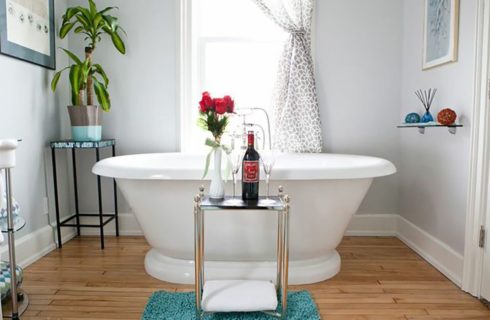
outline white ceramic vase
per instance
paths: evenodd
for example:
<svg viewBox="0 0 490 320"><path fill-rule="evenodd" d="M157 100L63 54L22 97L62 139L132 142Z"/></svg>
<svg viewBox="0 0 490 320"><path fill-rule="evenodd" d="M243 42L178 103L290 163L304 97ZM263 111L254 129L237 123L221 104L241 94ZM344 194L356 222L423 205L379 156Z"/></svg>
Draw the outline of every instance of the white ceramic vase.
<svg viewBox="0 0 490 320"><path fill-rule="evenodd" d="M225 194L224 186L224 182L222 178L221 172L222 148L216 148L214 152L214 167L213 174L210 186L209 193L210 198L215 199L223 199Z"/></svg>

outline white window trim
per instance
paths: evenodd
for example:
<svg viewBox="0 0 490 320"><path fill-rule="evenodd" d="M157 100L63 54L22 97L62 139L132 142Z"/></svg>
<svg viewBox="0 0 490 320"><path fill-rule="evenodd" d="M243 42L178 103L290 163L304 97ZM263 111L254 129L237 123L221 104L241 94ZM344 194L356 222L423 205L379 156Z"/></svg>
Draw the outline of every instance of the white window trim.
<svg viewBox="0 0 490 320"><path fill-rule="evenodd" d="M193 30L193 0L181 0L179 4L179 22L178 69L178 99L180 115L180 132L178 145L180 146L180 152L196 152L190 142L192 138L192 133L195 129L190 126L194 125L190 120L193 116L198 103L193 99L192 92L196 89L192 86L196 85L193 81L197 75L192 73L197 71L201 77L203 72L194 67L193 63L197 60L203 59L196 59L195 55L197 51L202 54L204 50L195 50L198 46L200 49L203 45L203 38L198 43L194 43ZM262 41L252 38L242 37L238 38L232 37L207 37L208 42L216 41L217 42L223 41L230 42L250 42L261 43Z"/></svg>
<svg viewBox="0 0 490 320"><path fill-rule="evenodd" d="M192 9L192 0L180 0L179 29L180 38L178 58L179 56L179 64L178 68L179 72L179 84L178 89L180 117L180 139L179 143L181 152L187 152L185 142L189 141L190 123L187 119L191 116L191 110L189 106L192 105L191 96L187 93L192 92L191 84L192 86L192 58L191 54L192 42L192 21L191 17Z"/></svg>

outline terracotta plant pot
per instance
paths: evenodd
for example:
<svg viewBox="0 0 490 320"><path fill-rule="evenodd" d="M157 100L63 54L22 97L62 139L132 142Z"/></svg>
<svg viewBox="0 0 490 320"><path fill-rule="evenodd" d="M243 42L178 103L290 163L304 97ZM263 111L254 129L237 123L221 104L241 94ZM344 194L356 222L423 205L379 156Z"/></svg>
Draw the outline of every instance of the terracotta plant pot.
<svg viewBox="0 0 490 320"><path fill-rule="evenodd" d="M97 106L68 106L68 112L70 117L72 132L72 139L76 141L100 141L102 136L101 115L101 109Z"/></svg>

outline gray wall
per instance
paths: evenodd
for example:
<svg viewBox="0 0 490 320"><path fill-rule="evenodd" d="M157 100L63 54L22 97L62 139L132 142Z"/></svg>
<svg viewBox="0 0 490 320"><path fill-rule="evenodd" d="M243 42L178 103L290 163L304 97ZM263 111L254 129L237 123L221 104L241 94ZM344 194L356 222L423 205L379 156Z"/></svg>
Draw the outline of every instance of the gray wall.
<svg viewBox="0 0 490 320"><path fill-rule="evenodd" d="M315 51L316 71L319 101L321 112L324 141L328 152L370 155L386 158L398 166L398 139L399 132L395 125L399 120L399 115L402 32L401 26L402 14L402 1L384 0L330 0L326 1L318 0L316 10ZM375 180L359 211L361 213L384 213L391 214L398 213L398 175Z"/></svg>
<svg viewBox="0 0 490 320"><path fill-rule="evenodd" d="M432 107L434 116L442 107L451 107L459 114L465 127L458 130L457 135L450 135L446 129L428 129L424 135L418 134L416 130L400 129L400 149L401 153L399 170L401 194L400 201L400 214L404 217L462 254L464 247L464 238L467 192L467 184L469 169L470 140L473 94L474 50L476 23L476 0L465 0L461 2L459 58L457 62L426 71L421 71L422 57L424 0L404 0L403 57L402 96L400 118L409 112L415 111L422 112L422 107L413 93L416 89L434 87L440 89Z"/></svg>
<svg viewBox="0 0 490 320"><path fill-rule="evenodd" d="M124 56L118 53L109 38L105 38L95 51L95 59L101 63L111 79L110 88L113 110L104 116L104 136L119 138L119 151L124 154L132 153L174 151L179 148L179 111L177 107L177 84L178 12L178 0L145 0L143 6L141 1L120 1L98 0L97 4L99 8L116 5L121 9L113 13L120 18L120 23L127 32L127 52ZM69 47L77 52L83 52L83 36L70 36ZM86 5L86 0L70 0L70 5Z"/></svg>
<svg viewBox="0 0 490 320"><path fill-rule="evenodd" d="M0 55L0 88L2 100L0 104L0 138L22 138L17 154L17 166L12 171L12 175L14 196L21 206L22 214L27 219L27 226L19 235L29 233L47 225L48 217L44 213L44 199L52 187L52 180L45 180L45 168L50 171L50 162L49 151L47 147L50 140L59 138L60 132L59 126L60 120L60 114L64 112L60 108L57 96L51 92L49 86L53 72L48 69L2 55ZM64 1L56 1L56 11L58 18L67 6ZM65 212L69 211L67 198L62 193L61 198L61 209ZM60 174L66 170L64 156L60 156ZM58 54L58 65L66 65L66 58ZM60 176L60 187L66 186L66 181ZM64 45L66 41L57 40L57 46Z"/></svg>
<svg viewBox="0 0 490 320"><path fill-rule="evenodd" d="M123 56L118 53L108 38L100 44L95 53L95 59L103 65L111 80L110 89L112 104L112 111L104 116L103 136L116 138L118 142L118 154L123 154L177 151L180 147L179 141L180 131L180 116L177 104L177 84L178 12L178 0L145 0L143 5L138 1L114 1L102 0L96 2L99 8L116 5L121 9L116 13L128 35L127 40L127 53ZM87 173L81 176L79 182L85 193L80 205L81 212L97 212L95 180L90 171L95 159L92 151L80 152L80 173ZM76 52L83 52L82 37L72 36L69 41L70 48ZM104 197L104 207L113 211L112 197ZM105 194L110 195L112 191L110 181L103 181ZM120 212L131 212L121 195ZM85 5L85 0L70 0L69 5ZM69 122L68 117L62 121Z"/></svg>

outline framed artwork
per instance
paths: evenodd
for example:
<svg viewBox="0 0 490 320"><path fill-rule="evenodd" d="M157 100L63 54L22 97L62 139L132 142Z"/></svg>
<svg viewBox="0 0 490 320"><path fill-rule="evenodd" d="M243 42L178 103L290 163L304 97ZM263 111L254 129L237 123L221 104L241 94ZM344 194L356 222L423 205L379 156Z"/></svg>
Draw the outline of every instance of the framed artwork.
<svg viewBox="0 0 490 320"><path fill-rule="evenodd" d="M448 63L457 61L459 29L459 0L425 0L424 40L423 65L423 70L425 70Z"/></svg>
<svg viewBox="0 0 490 320"><path fill-rule="evenodd" d="M55 48L54 5L54 0L0 0L0 53L51 69L56 69L55 57L56 55Z"/></svg>

